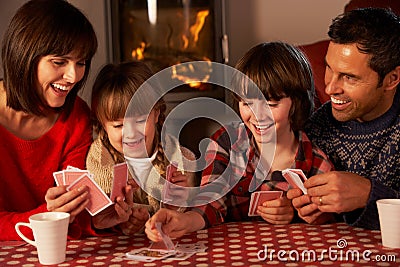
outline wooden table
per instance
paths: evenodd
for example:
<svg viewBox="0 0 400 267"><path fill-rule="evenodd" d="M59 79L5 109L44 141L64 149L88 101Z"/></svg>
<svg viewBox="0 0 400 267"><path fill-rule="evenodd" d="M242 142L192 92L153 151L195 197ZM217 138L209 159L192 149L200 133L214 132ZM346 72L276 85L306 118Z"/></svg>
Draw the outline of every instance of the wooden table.
<svg viewBox="0 0 400 267"><path fill-rule="evenodd" d="M205 230L186 235L175 241L186 244L190 243L203 242L208 248L206 252L196 254L184 261L178 261L164 260L147 263L121 259L123 255L130 250L143 247L148 247L150 243L144 234L130 237L126 236L92 237L86 239L68 241L67 248L67 260L58 266L105 266L109 267L130 266L260 266L268 265L281 266L400 266L400 249L390 249L382 246L380 231L374 231L351 227L342 223L316 226L304 224L278 225L273 225L261 222L241 222L224 224ZM0 242L0 266L41 266L38 262L36 248L27 244L20 246L6 246Z"/></svg>

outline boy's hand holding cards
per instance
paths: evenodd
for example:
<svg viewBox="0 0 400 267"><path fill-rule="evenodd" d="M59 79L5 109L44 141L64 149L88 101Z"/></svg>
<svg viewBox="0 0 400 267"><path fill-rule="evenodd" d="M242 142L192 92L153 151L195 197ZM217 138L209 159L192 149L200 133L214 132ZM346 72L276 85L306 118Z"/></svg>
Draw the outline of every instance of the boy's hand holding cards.
<svg viewBox="0 0 400 267"><path fill-rule="evenodd" d="M262 206L264 202L280 198L283 194L283 191L256 191L251 194L250 204L249 207L248 216L260 216L257 212L258 206Z"/></svg>
<svg viewBox="0 0 400 267"><path fill-rule="evenodd" d="M282 175L293 188L297 188L301 189L304 194L307 194L307 189L305 188L303 183L307 180L307 178L304 173L301 169L284 169L286 170L282 170Z"/></svg>
<svg viewBox="0 0 400 267"><path fill-rule="evenodd" d="M162 241L155 243L154 242L147 248L142 248L133 250L125 254L125 259L132 260L142 261L147 262L151 262L155 260L160 260L164 259L173 260L184 260L188 258L198 252L205 252L207 248L203 243L190 244L184 245L177 245L175 246L169 236L164 233L161 228L162 223L156 223L156 227L162 238Z"/></svg>

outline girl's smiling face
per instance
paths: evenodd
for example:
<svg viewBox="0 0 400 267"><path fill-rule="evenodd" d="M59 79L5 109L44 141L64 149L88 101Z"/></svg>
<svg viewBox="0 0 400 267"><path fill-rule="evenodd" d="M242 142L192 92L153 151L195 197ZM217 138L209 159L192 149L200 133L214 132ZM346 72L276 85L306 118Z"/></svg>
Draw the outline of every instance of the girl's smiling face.
<svg viewBox="0 0 400 267"><path fill-rule="evenodd" d="M154 151L154 147L153 146L156 133L156 129L159 115L160 111L155 109L154 109L147 115L136 116L125 118L124 125L124 136L122 137L123 151L124 155L134 158L144 158L151 157Z"/></svg>
<svg viewBox="0 0 400 267"><path fill-rule="evenodd" d="M105 121L103 126L105 131L107 132L107 135L111 145L115 148L114 149L123 154L122 139L123 119L124 118L114 121Z"/></svg>

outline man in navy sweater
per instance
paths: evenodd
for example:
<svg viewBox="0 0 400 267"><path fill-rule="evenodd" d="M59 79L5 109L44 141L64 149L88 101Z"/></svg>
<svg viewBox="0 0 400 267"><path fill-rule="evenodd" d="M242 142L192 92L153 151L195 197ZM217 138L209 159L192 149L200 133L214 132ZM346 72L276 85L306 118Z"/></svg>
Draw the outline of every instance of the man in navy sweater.
<svg viewBox="0 0 400 267"><path fill-rule="evenodd" d="M328 212L333 214L350 225L372 229L379 229L379 221L376 200L384 198L400 198L400 94L397 89L400 81L400 18L388 9L372 8L365 8L350 11L334 19L328 33L330 41L325 60L326 64L325 79L325 91L331 99L312 115L307 126L306 131L311 140L321 148L330 158L334 164L336 171L310 177L304 184L308 190L307 195L303 195L299 189L292 189L287 193L302 219L309 223L321 223Z"/></svg>

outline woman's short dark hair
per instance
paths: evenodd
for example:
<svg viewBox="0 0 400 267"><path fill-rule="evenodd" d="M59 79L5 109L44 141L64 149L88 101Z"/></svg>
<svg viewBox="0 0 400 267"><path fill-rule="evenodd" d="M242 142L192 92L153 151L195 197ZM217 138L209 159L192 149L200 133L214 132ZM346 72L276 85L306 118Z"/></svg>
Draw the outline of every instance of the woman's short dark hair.
<svg viewBox="0 0 400 267"><path fill-rule="evenodd" d="M262 95L257 93L260 91L266 100L279 100L286 97L290 97L292 104L289 114L289 120L291 128L294 132L303 129L304 124L313 111L314 83L310 65L305 56L300 50L291 45L281 42L271 42L267 43L262 43L252 48L240 59L236 65L236 69L244 74L253 81L258 90L252 90L245 86L240 86L237 90L239 98L234 98L236 107L239 100L243 98L258 98ZM249 84L245 82L235 81L240 85Z"/></svg>
<svg viewBox="0 0 400 267"><path fill-rule="evenodd" d="M362 8L349 11L335 18L329 29L328 34L332 42L340 44L357 44L358 51L371 55L369 65L371 69L378 73L380 82L381 83L386 75L388 73L400 65L400 18L389 9L381 8Z"/></svg>
<svg viewBox="0 0 400 267"><path fill-rule="evenodd" d="M7 95L7 105L16 110L38 115L42 115L47 106L40 97L37 90L37 67L41 58L48 55L62 56L73 52L77 52L78 57L84 59L86 65L85 72L82 80L77 83L67 97L64 106L67 110L71 109L74 101L78 92L84 85L88 76L91 64L91 60L97 49L97 39L93 27L89 21L81 11L66 1L62 0L31 0L18 9L18 10L12 19L3 39L2 48L2 55L4 75L4 85Z"/></svg>

